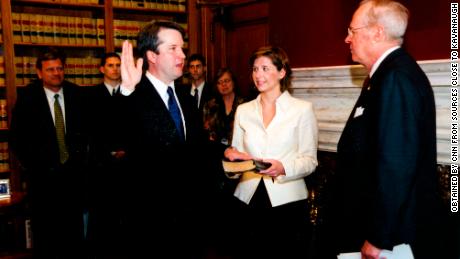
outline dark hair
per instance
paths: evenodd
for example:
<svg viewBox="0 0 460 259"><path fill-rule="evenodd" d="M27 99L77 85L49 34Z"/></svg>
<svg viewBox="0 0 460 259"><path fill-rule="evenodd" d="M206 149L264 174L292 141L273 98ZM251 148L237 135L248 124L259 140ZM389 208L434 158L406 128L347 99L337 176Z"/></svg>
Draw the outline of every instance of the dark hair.
<svg viewBox="0 0 460 259"><path fill-rule="evenodd" d="M103 54L103 56L101 57L101 61L100 65L101 67L105 66L106 62L108 58L115 57L119 59L120 60L121 60L120 55L115 52L110 52Z"/></svg>
<svg viewBox="0 0 460 259"><path fill-rule="evenodd" d="M137 44L137 48L139 55L143 56L144 62L144 68L145 70L148 66L147 58L146 54L148 50L152 51L157 54L159 54L158 47L161 43L158 37L158 33L159 33L161 29L171 29L176 30L180 32L183 38L185 37L185 31L180 25L175 22L171 21L157 20L153 20L144 26L138 34Z"/></svg>
<svg viewBox="0 0 460 259"><path fill-rule="evenodd" d="M219 69L218 70L214 78L215 80L214 86L215 88L215 93L218 93L217 86L219 78L223 76L225 73L229 73L231 78L232 79L234 88L233 87L233 91L238 97L240 94L240 90L238 85L236 76L234 74L230 69L231 68L224 67Z"/></svg>
<svg viewBox="0 0 460 259"><path fill-rule="evenodd" d="M278 71L284 69L286 73L284 77L280 81L281 88L281 92L283 92L291 87L292 71L290 66L288 57L285 51L279 47L265 46L254 51L250 58L249 63L252 68L256 59L263 56L269 58Z"/></svg>
<svg viewBox="0 0 460 259"><path fill-rule="evenodd" d="M42 62L44 61L60 59L63 66L65 65L66 56L65 53L64 53L58 49L53 47L49 47L39 54L36 63L36 68L40 70L42 69Z"/></svg>
<svg viewBox="0 0 460 259"><path fill-rule="evenodd" d="M204 67L205 65L206 67L206 61L204 56L200 54L196 53L194 54L192 54L188 59L187 65L191 65L189 64L193 61L200 61Z"/></svg>

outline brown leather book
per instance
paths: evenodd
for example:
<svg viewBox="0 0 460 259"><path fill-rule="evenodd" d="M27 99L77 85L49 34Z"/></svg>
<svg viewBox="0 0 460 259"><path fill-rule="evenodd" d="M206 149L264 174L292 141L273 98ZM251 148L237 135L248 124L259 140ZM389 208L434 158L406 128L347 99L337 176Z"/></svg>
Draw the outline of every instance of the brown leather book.
<svg viewBox="0 0 460 259"><path fill-rule="evenodd" d="M262 160L239 160L231 161L227 159L223 159L222 162L224 171L227 173L243 173L249 171L259 171L264 170L270 167L271 163L260 161Z"/></svg>

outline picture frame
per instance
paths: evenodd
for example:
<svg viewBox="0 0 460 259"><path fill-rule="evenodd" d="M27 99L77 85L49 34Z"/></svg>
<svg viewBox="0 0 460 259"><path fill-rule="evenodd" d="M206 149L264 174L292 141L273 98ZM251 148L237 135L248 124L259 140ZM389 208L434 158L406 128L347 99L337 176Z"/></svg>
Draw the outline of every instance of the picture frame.
<svg viewBox="0 0 460 259"><path fill-rule="evenodd" d="M6 199L11 197L10 187L10 183L9 179L0 179L0 199Z"/></svg>

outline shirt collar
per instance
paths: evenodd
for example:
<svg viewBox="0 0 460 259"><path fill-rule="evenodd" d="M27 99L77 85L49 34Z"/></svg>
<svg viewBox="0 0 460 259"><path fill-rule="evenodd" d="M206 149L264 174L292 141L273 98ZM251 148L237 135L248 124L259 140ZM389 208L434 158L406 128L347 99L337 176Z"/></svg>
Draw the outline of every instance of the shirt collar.
<svg viewBox="0 0 460 259"><path fill-rule="evenodd" d="M191 90L190 94L193 95L194 95L195 88L196 89L198 89L199 94L201 94L203 90L205 83L205 82L204 80L201 84L196 87L196 86L192 84Z"/></svg>
<svg viewBox="0 0 460 259"><path fill-rule="evenodd" d="M400 48L400 46L396 46L391 48L390 48L383 53L377 60L373 65L370 72L369 77L373 77L372 76L375 72L386 57L392 52L399 48Z"/></svg>
<svg viewBox="0 0 460 259"><path fill-rule="evenodd" d="M174 81L169 85L167 85L162 81L157 78L148 71L146 72L146 76L153 85L154 87L161 96L168 96L167 92L168 86L170 86L174 89L173 90L175 89Z"/></svg>
<svg viewBox="0 0 460 259"><path fill-rule="evenodd" d="M55 98L54 99L55 94L58 94L60 97L60 102L62 103L64 99L63 96L63 88L61 87L58 92L51 91L51 90L45 87L43 87L48 100L52 103L54 102Z"/></svg>
<svg viewBox="0 0 460 259"><path fill-rule="evenodd" d="M120 85L121 84L118 84L114 87L109 84L105 82L104 83L104 84L110 94L112 94L114 88L116 92L117 92Z"/></svg>
<svg viewBox="0 0 460 259"><path fill-rule="evenodd" d="M282 111L286 111L288 108L290 104L291 95L290 95L288 90L285 90L276 100L276 107L280 109L280 113ZM256 99L256 104L257 102L256 109L257 109L261 111L261 99L260 94L259 94Z"/></svg>

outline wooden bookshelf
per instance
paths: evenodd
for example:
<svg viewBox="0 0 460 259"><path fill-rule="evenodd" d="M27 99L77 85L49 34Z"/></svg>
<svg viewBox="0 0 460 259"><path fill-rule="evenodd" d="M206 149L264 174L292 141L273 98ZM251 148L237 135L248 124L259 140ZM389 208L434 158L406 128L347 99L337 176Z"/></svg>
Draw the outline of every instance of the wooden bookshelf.
<svg viewBox="0 0 460 259"><path fill-rule="evenodd" d="M0 99L6 99L7 123L9 127L11 120L11 111L15 104L17 96L17 90L23 87L26 82L19 82L17 74L23 77L29 75L34 72L34 63L31 61L31 70L21 73L21 65L17 65L18 59L34 57L42 49L48 46L55 46L67 53L68 58L85 58L89 56L98 57L105 52L120 51L115 45L114 20L123 20L137 22L145 22L155 19L164 19L173 20L187 27L188 34L195 34L197 31L190 31L190 17L188 13L189 8L196 11L196 0L180 1L181 7L164 6L151 8L153 1L91 0L56 0L52 1L38 0L0 0L0 13L1 19L0 26L0 55L4 74L0 73ZM16 13L25 13L34 18L53 16L72 17L103 20L103 29L104 45L99 42L93 43L74 43L69 39L62 42L50 41L50 38L32 41L26 42L19 37L19 33L23 36L25 31L18 31L18 21ZM0 173L0 177L7 175L10 179L11 193L23 193L23 185L15 157L10 154L9 172ZM0 143L7 140L8 131L7 127L0 129ZM30 30L31 35L41 31L46 37L50 37L48 28L36 31ZM17 219L12 222L24 225L23 215L17 215ZM0 258L6 255L16 253L19 251L6 251L0 250ZM78 85L84 87L94 84L83 82ZM188 49L192 45L195 49L196 42L188 42ZM2 207L13 205L11 203L3 203ZM53 30L53 37L61 31ZM96 30L101 25L96 22ZM101 33L96 31L96 35L102 35ZM72 77L68 73L67 78ZM16 210L4 210L10 212Z"/></svg>

